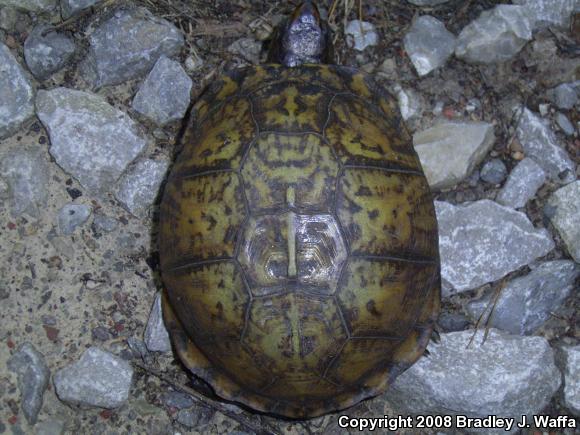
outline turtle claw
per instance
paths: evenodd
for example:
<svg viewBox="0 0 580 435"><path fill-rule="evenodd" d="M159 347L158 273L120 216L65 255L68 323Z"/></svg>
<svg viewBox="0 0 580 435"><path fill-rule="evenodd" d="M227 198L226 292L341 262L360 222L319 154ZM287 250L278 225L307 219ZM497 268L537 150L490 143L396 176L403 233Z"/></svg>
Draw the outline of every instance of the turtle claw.
<svg viewBox="0 0 580 435"><path fill-rule="evenodd" d="M435 343L438 344L440 343L440 335L438 330L436 329L435 328L432 332L430 339Z"/></svg>

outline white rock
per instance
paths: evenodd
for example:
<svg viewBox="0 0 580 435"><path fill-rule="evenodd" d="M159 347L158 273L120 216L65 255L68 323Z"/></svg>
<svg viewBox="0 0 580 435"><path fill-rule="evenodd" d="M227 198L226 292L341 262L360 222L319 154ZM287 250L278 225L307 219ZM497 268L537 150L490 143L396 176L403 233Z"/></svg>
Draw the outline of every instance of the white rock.
<svg viewBox="0 0 580 435"><path fill-rule="evenodd" d="M345 31L347 44L352 48L359 51L363 51L367 47L376 45L378 42L378 35L373 24L368 22L357 20L348 21Z"/></svg>
<svg viewBox="0 0 580 435"><path fill-rule="evenodd" d="M501 204L513 208L519 208L524 207L529 200L535 195L537 191L544 183L546 179L546 175L543 169L532 158L524 158L511 172L506 182L498 194L496 201Z"/></svg>
<svg viewBox="0 0 580 435"><path fill-rule="evenodd" d="M478 18L466 26L459 34L455 52L456 56L470 63L489 63L502 62L510 59L521 50L526 43L532 39L532 33L531 24L525 8L514 5L498 5L492 9L482 12Z"/></svg>
<svg viewBox="0 0 580 435"><path fill-rule="evenodd" d="M155 298L144 334L144 341L149 351L154 352L167 352L171 350L171 345L170 338L164 324L163 320L161 302L161 295L159 292Z"/></svg>
<svg viewBox="0 0 580 435"><path fill-rule="evenodd" d="M418 154L430 186L434 189L440 189L452 187L464 179L484 157L491 148L495 139L493 124L481 122L444 122L426 130L413 134L413 144Z"/></svg>
<svg viewBox="0 0 580 435"><path fill-rule="evenodd" d="M433 70L442 66L453 53L455 49L456 37L446 29L443 23L436 18L426 15L417 18L413 23L407 34L404 37L404 41L405 49L409 56L417 72L421 76L425 75Z"/></svg>
<svg viewBox="0 0 580 435"><path fill-rule="evenodd" d="M580 179L563 187L552 194L548 201L547 206L549 210L547 213L550 220L562 238L566 246L568 251L575 261L580 263Z"/></svg>
<svg viewBox="0 0 580 435"><path fill-rule="evenodd" d="M476 288L486 283L495 281L540 257L544 256L554 248L554 244L547 229L536 229L524 213L518 212L489 200L481 200L469 204L455 206L449 203L436 201L435 206L439 228L439 244L441 260L441 277L455 289L444 289L444 296Z"/></svg>

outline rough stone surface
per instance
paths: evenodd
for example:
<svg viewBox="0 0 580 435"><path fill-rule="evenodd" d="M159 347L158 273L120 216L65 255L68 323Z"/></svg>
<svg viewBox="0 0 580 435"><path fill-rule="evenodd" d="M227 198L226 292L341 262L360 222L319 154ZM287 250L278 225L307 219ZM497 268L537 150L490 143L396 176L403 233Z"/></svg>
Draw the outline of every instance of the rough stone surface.
<svg viewBox="0 0 580 435"><path fill-rule="evenodd" d="M547 229L535 229L525 214L500 205L490 200L481 200L465 205L455 206L449 203L436 201L435 205L439 227L439 241L442 278L452 286L457 293L478 287L486 283L494 281L544 255L555 247Z"/></svg>
<svg viewBox="0 0 580 435"><path fill-rule="evenodd" d="M570 121L564 114L560 112L556 114L556 118L555 118L558 125L566 135L571 136L575 133L575 129L573 124Z"/></svg>
<svg viewBox="0 0 580 435"><path fill-rule="evenodd" d="M188 408L194 405L194 401L190 395L177 391L171 391L162 395L161 399L166 406L179 409L183 409Z"/></svg>
<svg viewBox="0 0 580 435"><path fill-rule="evenodd" d="M407 33L404 37L404 46L417 72L420 76L424 76L433 70L442 66L453 53L455 49L456 36L447 30L442 22L431 16L423 15L416 19Z"/></svg>
<svg viewBox="0 0 580 435"><path fill-rule="evenodd" d="M179 30L166 20L155 17L145 8L138 8L127 10L120 10L111 18L98 27L89 37L90 49L82 67L83 73L87 80L97 87L118 84L146 73L151 69L162 54L168 57L178 54L184 44L184 39Z"/></svg>
<svg viewBox="0 0 580 435"><path fill-rule="evenodd" d="M575 165L565 151L560 145L554 133L551 129L547 120L544 120L526 108L524 108L517 129L517 137L524 149L526 156L534 159L546 172L549 178L557 182L568 183L574 180Z"/></svg>
<svg viewBox="0 0 580 435"><path fill-rule="evenodd" d="M568 251L575 261L580 263L580 180L575 182L561 188L552 194L548 201L547 206L549 210L548 216L554 226L562 238Z"/></svg>
<svg viewBox="0 0 580 435"><path fill-rule="evenodd" d="M483 333L479 332L471 346L467 346L473 334L472 330L442 334L440 344L429 343L430 358L423 358L396 379L385 395L389 403L400 413L429 414L462 414L472 417L486 417L490 415L515 418L519 422L522 415L530 416L539 413L549 402L561 383L561 375L554 362L554 355L547 340L541 337L526 337L504 334L492 327L486 341L482 344ZM496 433L506 433L503 428Z"/></svg>
<svg viewBox="0 0 580 435"><path fill-rule="evenodd" d="M378 41L378 35L373 24L369 22L357 20L349 21L345 29L347 44L352 48L359 51L363 51L367 47L376 45Z"/></svg>
<svg viewBox="0 0 580 435"><path fill-rule="evenodd" d="M493 145L495 138L493 124L481 122L445 122L431 128L414 134L413 139L414 147L418 154L430 186L434 189L441 189L453 186L465 178L483 158Z"/></svg>
<svg viewBox="0 0 580 435"><path fill-rule="evenodd" d="M398 85L394 87L394 88L398 101L401 115L405 121L420 118L423 112L424 106L424 100L420 94L411 89L405 89Z"/></svg>
<svg viewBox="0 0 580 435"><path fill-rule="evenodd" d="M531 20L534 30L553 26L567 27L570 22L570 16L576 7L577 9L579 5L578 0L513 0L513 3L525 7Z"/></svg>
<svg viewBox="0 0 580 435"><path fill-rule="evenodd" d="M97 3L99 0L61 0L61 14L63 19L67 19L78 12Z"/></svg>
<svg viewBox="0 0 580 435"><path fill-rule="evenodd" d="M108 104L99 96L85 92L64 88L58 88L48 91L39 91L37 99L37 114L49 132L51 144L50 152L60 166L79 181L87 189L96 194L104 194L117 180L126 167L145 147L146 141L135 122L124 113Z"/></svg>
<svg viewBox="0 0 580 435"><path fill-rule="evenodd" d="M160 185L163 180L169 165L168 160L164 159L155 160L149 159L140 159L133 165L128 170L120 179L115 194L116 198L122 203L124 207L134 215L140 217L145 217L149 208L153 203L158 194Z"/></svg>
<svg viewBox="0 0 580 435"><path fill-rule="evenodd" d="M161 305L161 295L158 293L155 298L144 334L144 340L149 351L156 352L167 352L171 350L171 344L169 336L164 324L163 321Z"/></svg>
<svg viewBox="0 0 580 435"><path fill-rule="evenodd" d="M253 64L258 64L260 61L260 55L262 48L262 43L256 39L250 38L240 38L232 43L228 48L228 51L240 57L246 61Z"/></svg>
<svg viewBox="0 0 580 435"><path fill-rule="evenodd" d="M434 6L442 4L447 2L450 0L407 0L408 2L418 6Z"/></svg>
<svg viewBox="0 0 580 435"><path fill-rule="evenodd" d="M470 324L470 320L464 315L460 313L442 313L437 321L438 325L442 328L443 332L452 332L465 330Z"/></svg>
<svg viewBox="0 0 580 435"><path fill-rule="evenodd" d="M106 232L111 232L116 229L118 225L118 221L114 218L101 214L95 214L93 220L93 224L97 230L100 230Z"/></svg>
<svg viewBox="0 0 580 435"><path fill-rule="evenodd" d="M463 28L458 37L455 52L457 57L471 63L491 63L507 61L520 51L527 42L532 39L532 33L531 24L525 8L515 5L498 5L490 10L483 11L478 18Z"/></svg>
<svg viewBox="0 0 580 435"><path fill-rule="evenodd" d="M31 424L35 423L43 403L43 395L48 386L50 376L50 372L43 355L37 351L31 343L26 342L21 345L16 352L8 361L8 368L18 375L18 385L21 396L21 406L26 419Z"/></svg>
<svg viewBox="0 0 580 435"><path fill-rule="evenodd" d="M501 159L496 158L490 160L484 164L480 172L480 176L482 180L488 183L493 184L498 184L502 183L505 178L507 174L507 169L505 165Z"/></svg>
<svg viewBox="0 0 580 435"><path fill-rule="evenodd" d="M557 351L558 365L561 369L564 376L564 405L573 412L576 416L580 417L580 345L575 346L563 346Z"/></svg>
<svg viewBox="0 0 580 435"><path fill-rule="evenodd" d="M159 125L163 125L169 122L182 119L190 103L190 93L192 85L192 81L178 62L174 61L162 56L159 59L140 88L132 102L132 107L138 112L149 118Z"/></svg>
<svg viewBox="0 0 580 435"><path fill-rule="evenodd" d="M55 10L57 6L58 0L0 0L0 6L9 6L16 7L20 9L32 12L37 12L46 13L51 12Z"/></svg>
<svg viewBox="0 0 580 435"><path fill-rule="evenodd" d="M578 102L578 95L576 90L572 84L567 83L563 83L552 89L547 93L548 97L555 103L558 108L568 110L573 108Z"/></svg>
<svg viewBox="0 0 580 435"><path fill-rule="evenodd" d="M573 261L559 260L543 263L525 276L515 279L502 289L501 293L495 303L491 317L490 316L492 305L493 295L489 294L478 300L470 302L466 308L471 317L476 320L485 312L482 321L489 325L515 334L526 335L532 334L550 318L550 313L555 313L570 295L575 287L576 278L580 275L580 269Z"/></svg>
<svg viewBox="0 0 580 435"><path fill-rule="evenodd" d="M27 38L24 44L24 54L27 66L37 79L42 80L48 77L55 72L61 69L75 52L75 45L72 39L62 34L52 30L50 26L46 24L42 24L35 27ZM43 32L47 32L43 37Z"/></svg>
<svg viewBox="0 0 580 435"><path fill-rule="evenodd" d="M8 194L12 215L16 216L26 213L33 217L38 217L40 210L47 204L47 187L49 176L48 164L43 151L38 148L24 147L16 150L12 150L6 153L0 161L0 176L5 180L8 185Z"/></svg>
<svg viewBox="0 0 580 435"><path fill-rule="evenodd" d="M199 406L195 406L190 409L183 409L179 411L176 418L179 423L190 428L198 428L202 426L207 425L215 412L207 408Z"/></svg>
<svg viewBox="0 0 580 435"><path fill-rule="evenodd" d="M8 48L0 41L0 140L11 135L26 121L34 115L34 90L31 83L24 70Z"/></svg>
<svg viewBox="0 0 580 435"><path fill-rule="evenodd" d="M133 377L133 369L129 363L109 353L95 347L91 347L85 351L80 359L55 373L53 379L57 395L61 400L70 404L85 407L97 407L111 409L119 407L127 400Z"/></svg>
<svg viewBox="0 0 580 435"><path fill-rule="evenodd" d="M34 428L35 430L35 435L63 435L65 428L65 424L62 420L51 418L50 419L43 421L37 423Z"/></svg>
<svg viewBox="0 0 580 435"><path fill-rule="evenodd" d="M517 164L511 172L506 182L498 194L496 200L500 204L513 208L519 208L524 207L529 200L534 197L537 191L544 183L546 179L546 175L541 166L536 163L532 158L525 158Z"/></svg>
<svg viewBox="0 0 580 435"><path fill-rule="evenodd" d="M90 206L83 204L79 204L69 203L62 207L58 215L58 222L61 233L65 235L69 235L73 233L75 229L85 223L88 219L92 211Z"/></svg>

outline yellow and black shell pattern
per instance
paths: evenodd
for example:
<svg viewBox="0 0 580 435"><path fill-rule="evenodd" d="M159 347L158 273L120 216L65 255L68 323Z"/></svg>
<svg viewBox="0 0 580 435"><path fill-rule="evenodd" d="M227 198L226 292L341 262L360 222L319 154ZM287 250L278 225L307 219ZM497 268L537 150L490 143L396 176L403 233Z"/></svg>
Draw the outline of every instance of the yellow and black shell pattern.
<svg viewBox="0 0 580 435"><path fill-rule="evenodd" d="M392 96L375 85L367 75L347 67L327 65L306 65L294 68L266 64L235 71L221 77L205 92L194 107L183 137L182 149L170 173L161 204L159 234L161 270L166 290L163 305L165 321L178 356L193 373L208 382L219 396L261 411L293 418L307 418L342 409L384 391L394 378L422 356L440 309L440 273L436 217L428 184Z"/></svg>

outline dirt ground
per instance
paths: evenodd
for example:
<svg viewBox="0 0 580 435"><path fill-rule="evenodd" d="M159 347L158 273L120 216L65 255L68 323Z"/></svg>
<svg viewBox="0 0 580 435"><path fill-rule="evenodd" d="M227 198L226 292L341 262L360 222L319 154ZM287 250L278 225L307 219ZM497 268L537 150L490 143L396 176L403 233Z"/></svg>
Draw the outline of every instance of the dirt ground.
<svg viewBox="0 0 580 435"><path fill-rule="evenodd" d="M131 355L125 340L129 337L141 338L156 291L161 288L157 267L155 214L143 222L127 213L114 198L96 199L82 193L84 188L52 162L47 207L34 216L13 217L5 200L0 205L0 367L5 367L12 350L28 340L44 355L52 372L78 359L85 348L94 345L119 355ZM507 0L452 0L434 8L418 8L403 0L319 1L330 17L337 63L363 68L390 90L396 83L419 92L427 102L424 116L408 125L413 132L429 126L436 120L431 108L442 101L446 118L489 121L496 126L496 142L490 156L501 158L510 171L517 163L513 153L519 148L514 136L516 122L510 108L520 101L536 112L546 101L546 90L556 84L576 79L578 62L573 68L580 42L580 17L565 31L543 31L534 35L534 41L554 41L558 48L557 59L547 59L530 43L509 63L477 67L452 58L441 69L419 79L403 47L402 39L417 14L428 14L440 19L454 35L483 11ZM155 14L172 22L186 35L186 46L180 58L182 65L189 56L203 60L203 65L193 72L193 101L211 80L225 70L244 63L248 60L227 50L231 43L245 36L264 41L264 55L272 28L295 7L287 1L233 1L135 0ZM147 362L148 370L137 368L128 403L113 411L97 409L74 410L58 400L51 385L46 393L39 420L57 419L65 422L66 433L120 434L125 433L196 433L174 421L176 409L164 407L160 398L166 391L192 388L190 377L173 355L152 354ZM200 404L210 420L199 430L204 433L257 432L264 430L286 433L339 433L335 416L327 416L304 422L287 421L252 414L227 404L224 410L229 416ZM79 195L78 201L120 221L119 228L111 233L100 232L89 223L69 237L59 236L55 229L58 210ZM19 408L19 395L14 374L0 370L0 433L33 433ZM359 53L347 47L344 35L345 21L359 18L374 23L381 37L378 45ZM105 7L94 7L81 17L61 24L63 30L74 36L77 45L87 47L87 33L123 1L104 1ZM551 320L541 333L551 340L569 339L577 343L580 338L577 319L580 300L578 296L564 308L565 315ZM174 157L180 130L179 122L161 130L140 118L150 138L156 138L146 152ZM481 182L464 182L452 190L434 193L436 198L454 203L491 197L498 188ZM37 118L24 125L21 132L1 142L4 150L42 144L49 160L47 134ZM139 120L130 103L142 79L98 90L112 104ZM89 90L75 67L85 53L81 49L71 64L37 87L49 89L60 86ZM558 187L547 182L525 209L535 225L547 227L542 211L546 198ZM362 403L347 411L350 416L381 415L389 412L380 398ZM573 161L580 164L580 140L557 133ZM455 313L475 292L454 296L443 304L446 311ZM8 36L21 60L25 32ZM386 58L396 62L396 74L385 73L382 65ZM481 106L469 113L465 107L472 97L481 100ZM561 241L556 239L558 248L550 254L550 259L565 257ZM580 114L573 108L567 116L574 125L580 120ZM95 337L93 331L100 326L108 332L105 340ZM547 411L555 415L562 411L555 401ZM204 385L192 384L203 391Z"/></svg>

